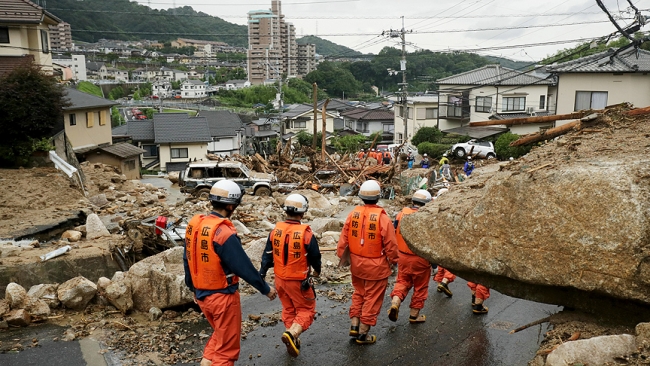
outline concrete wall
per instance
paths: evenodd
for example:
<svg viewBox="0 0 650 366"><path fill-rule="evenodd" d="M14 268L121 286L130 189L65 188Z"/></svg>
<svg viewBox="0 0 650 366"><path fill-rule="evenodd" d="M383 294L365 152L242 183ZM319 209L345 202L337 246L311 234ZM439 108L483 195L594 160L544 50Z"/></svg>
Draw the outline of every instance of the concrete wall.
<svg viewBox="0 0 650 366"><path fill-rule="evenodd" d="M93 109L84 109L64 112L65 131L74 149L75 148L104 144L112 144L112 139L110 113L110 108L95 108ZM70 126L70 114L76 115L76 125ZM89 127L87 117L89 113L93 113L92 122L92 126ZM101 117L102 125L97 120L95 112L99 112Z"/></svg>
<svg viewBox="0 0 650 366"><path fill-rule="evenodd" d="M140 179L141 177L140 170L141 166L139 156L131 157L126 159L122 159L110 154L101 152L100 154L94 153L90 153L85 156L86 160L92 163L101 163L117 167L120 169L121 173L125 175L127 179ZM126 163L131 161L134 162L134 168L130 168L128 163Z"/></svg>
<svg viewBox="0 0 650 366"><path fill-rule="evenodd" d="M166 166L167 162L187 162L191 160L206 160L207 147L207 143L175 143L171 144L170 143L166 144L160 144L159 150L160 164L160 171L166 171ZM188 148L188 158L171 158L171 148Z"/></svg>
<svg viewBox="0 0 650 366"><path fill-rule="evenodd" d="M574 111L576 91L608 91L607 105L612 105L624 102L630 102L636 107L643 107L650 106L650 76L646 73L631 73L618 75L610 73L564 73L559 76L558 91L557 114L566 114Z"/></svg>

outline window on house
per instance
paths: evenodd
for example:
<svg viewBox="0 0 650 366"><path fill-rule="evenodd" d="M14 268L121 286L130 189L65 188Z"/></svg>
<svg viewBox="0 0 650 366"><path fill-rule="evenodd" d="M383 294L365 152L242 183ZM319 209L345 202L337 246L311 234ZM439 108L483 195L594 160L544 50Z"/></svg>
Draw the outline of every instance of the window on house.
<svg viewBox="0 0 650 366"><path fill-rule="evenodd" d="M44 30L42 30L40 31L41 37L41 48L43 53L49 53L49 48L48 31Z"/></svg>
<svg viewBox="0 0 650 366"><path fill-rule="evenodd" d="M102 111L98 112L96 112L96 116L98 121L99 121L99 125L102 126L106 124L106 118L104 118L104 112Z"/></svg>
<svg viewBox="0 0 650 366"><path fill-rule="evenodd" d="M363 122L357 121L356 126L356 131L359 132L369 132L368 129L368 122Z"/></svg>
<svg viewBox="0 0 650 366"><path fill-rule="evenodd" d="M9 28L7 27L0 27L0 43L10 43L9 34Z"/></svg>
<svg viewBox="0 0 650 366"><path fill-rule="evenodd" d="M345 127L348 129L352 129L352 124L354 123L350 120L345 120Z"/></svg>
<svg viewBox="0 0 650 366"><path fill-rule="evenodd" d="M94 114L91 112L86 112L86 122L87 128L89 128L93 127L94 123Z"/></svg>
<svg viewBox="0 0 650 366"><path fill-rule="evenodd" d="M172 159L179 158L187 158L188 156L188 148L172 148L171 151L171 157Z"/></svg>
<svg viewBox="0 0 650 366"><path fill-rule="evenodd" d="M540 95L540 99L539 108L540 110L544 110L545 108L546 96L544 95Z"/></svg>
<svg viewBox="0 0 650 366"><path fill-rule="evenodd" d="M575 106L575 111L593 109L602 109L607 106L608 92L592 91L576 91Z"/></svg>
<svg viewBox="0 0 650 366"><path fill-rule="evenodd" d="M124 166L126 170L131 171L131 170L135 170L135 159L131 159L124 162Z"/></svg>
<svg viewBox="0 0 650 366"><path fill-rule="evenodd" d="M258 130L261 131L270 131L271 129L271 125L269 124L265 124L267 125L261 125Z"/></svg>
<svg viewBox="0 0 650 366"><path fill-rule="evenodd" d="M489 113L492 105L492 97L477 96L476 99L475 112L480 112Z"/></svg>
<svg viewBox="0 0 650 366"><path fill-rule="evenodd" d="M426 108L426 119L436 119L438 116L438 108Z"/></svg>
<svg viewBox="0 0 650 366"><path fill-rule="evenodd" d="M503 111L524 111L526 103L525 102L526 97L506 97L504 98L503 99Z"/></svg>
<svg viewBox="0 0 650 366"><path fill-rule="evenodd" d="M393 134L394 132L394 124L383 124L383 131L384 133L388 133Z"/></svg>
<svg viewBox="0 0 650 366"><path fill-rule="evenodd" d="M293 124L293 128L306 128L306 121L294 121Z"/></svg>
<svg viewBox="0 0 650 366"><path fill-rule="evenodd" d="M143 145L142 147L145 151L143 155L145 157L157 157L158 155L158 150L156 145Z"/></svg>
<svg viewBox="0 0 650 366"><path fill-rule="evenodd" d="M70 114L69 117L69 125L71 126L75 126L76 124L76 115L74 114Z"/></svg>
<svg viewBox="0 0 650 366"><path fill-rule="evenodd" d="M395 143L400 144L404 141L402 141L403 139L403 134L401 133L397 133L396 138L396 139Z"/></svg>

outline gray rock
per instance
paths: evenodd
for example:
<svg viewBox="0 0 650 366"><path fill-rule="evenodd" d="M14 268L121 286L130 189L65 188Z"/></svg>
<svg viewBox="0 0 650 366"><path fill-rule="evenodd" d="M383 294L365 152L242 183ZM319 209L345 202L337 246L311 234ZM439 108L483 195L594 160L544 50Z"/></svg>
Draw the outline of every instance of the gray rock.
<svg viewBox="0 0 650 366"><path fill-rule="evenodd" d="M289 169L292 171L300 173L308 173L310 172L310 168L308 166L300 164L294 163L292 164L290 164Z"/></svg>
<svg viewBox="0 0 650 366"><path fill-rule="evenodd" d="M184 282L184 271L182 258L184 247L175 247L136 263L126 272L125 280L131 284L133 307L140 311L146 312L153 306L164 309L193 302L193 295Z"/></svg>
<svg viewBox="0 0 650 366"><path fill-rule="evenodd" d="M16 326L23 327L28 326L31 322L31 315L24 309L18 309L16 310L12 310L5 318L5 320L9 326Z"/></svg>
<svg viewBox="0 0 650 366"><path fill-rule="evenodd" d="M309 204L309 210L316 209L329 209L333 208L331 204L327 198L321 194L315 191L311 190L297 190L292 192L293 193L301 194L305 196L308 200Z"/></svg>
<svg viewBox="0 0 650 366"><path fill-rule="evenodd" d="M98 194L89 198L89 201L94 205L98 207L103 207L108 204L108 201L105 194L101 193L103 194Z"/></svg>
<svg viewBox="0 0 650 366"><path fill-rule="evenodd" d="M100 277L97 282L97 290L101 292L105 292L106 288L113 282L111 280L105 277Z"/></svg>
<svg viewBox="0 0 650 366"><path fill-rule="evenodd" d="M266 220L262 220L258 222L261 229L269 231L273 230L275 227L276 226L272 223Z"/></svg>
<svg viewBox="0 0 650 366"><path fill-rule="evenodd" d="M88 240L95 239L104 236L110 236L109 232L98 216L97 214L92 214L87 217L86 225L86 232L87 232L86 236Z"/></svg>
<svg viewBox="0 0 650 366"><path fill-rule="evenodd" d="M11 309L23 309L27 304L28 299L26 290L21 286L16 283L12 282L7 285L5 292L5 298L9 303Z"/></svg>
<svg viewBox="0 0 650 366"><path fill-rule="evenodd" d="M238 234L243 235L250 235L251 231L242 223L238 220L232 220L232 222L236 229Z"/></svg>
<svg viewBox="0 0 650 366"><path fill-rule="evenodd" d="M601 336L583 340L578 340L564 343L546 357L546 366L562 366L571 365L578 363L588 365L603 365L607 363L615 363L615 357L620 357L631 354L636 350L635 343L635 336L625 334L621 335Z"/></svg>
<svg viewBox="0 0 650 366"><path fill-rule="evenodd" d="M67 281L59 286L57 292L59 301L61 302L64 307L75 310L81 310L85 308L88 303L95 295L97 291L97 286L91 281L82 276L79 276Z"/></svg>
<svg viewBox="0 0 650 366"><path fill-rule="evenodd" d="M650 323L646 322L642 323L638 323L635 329L636 339L636 344L637 348L647 347L650 346Z"/></svg>
<svg viewBox="0 0 650 366"><path fill-rule="evenodd" d="M132 297L131 288L127 282L113 282L105 289L104 295L109 302L117 309L121 311L122 313L126 313L133 308L133 301Z"/></svg>
<svg viewBox="0 0 650 366"><path fill-rule="evenodd" d="M332 231L336 231L340 232L342 228L344 223L340 219L334 218L316 218L309 224L312 230L317 236L321 236L325 232Z"/></svg>
<svg viewBox="0 0 650 366"><path fill-rule="evenodd" d="M46 302L51 309L55 309L60 305L60 301L58 299L57 290L59 285L55 283L56 284L41 284L32 286L29 290L27 294L30 297L42 300Z"/></svg>
<svg viewBox="0 0 650 366"><path fill-rule="evenodd" d="M75 331L71 328L70 328L66 330L63 337L62 336L62 340L67 342L75 340L76 336Z"/></svg>
<svg viewBox="0 0 650 366"><path fill-rule="evenodd" d="M0 258L14 257L19 256L22 251L23 248L14 245L10 243L7 245L0 246Z"/></svg>
<svg viewBox="0 0 650 366"><path fill-rule="evenodd" d="M0 320L6 313L7 315L10 311L11 310L9 301L5 299L1 299L3 300L0 300Z"/></svg>
<svg viewBox="0 0 650 366"><path fill-rule="evenodd" d="M151 321L153 321L157 320L161 317L163 313L162 312L159 308L155 307L151 307L149 310L149 317Z"/></svg>
<svg viewBox="0 0 650 366"><path fill-rule="evenodd" d="M79 231L73 230L68 230L63 233L61 237L62 239L66 239L70 242L76 242L80 240L81 240L83 234Z"/></svg>
<svg viewBox="0 0 650 366"><path fill-rule="evenodd" d="M37 298L29 297L28 303L25 308L29 314L35 317L44 317L49 316L50 312L51 312L48 303L43 300Z"/></svg>
<svg viewBox="0 0 650 366"><path fill-rule="evenodd" d="M0 329L7 329L9 326L6 320L0 320Z"/></svg>
<svg viewBox="0 0 650 366"><path fill-rule="evenodd" d="M125 277L125 272L120 271L116 271L118 272L115 272L111 280L111 281L116 282L120 281L124 281Z"/></svg>

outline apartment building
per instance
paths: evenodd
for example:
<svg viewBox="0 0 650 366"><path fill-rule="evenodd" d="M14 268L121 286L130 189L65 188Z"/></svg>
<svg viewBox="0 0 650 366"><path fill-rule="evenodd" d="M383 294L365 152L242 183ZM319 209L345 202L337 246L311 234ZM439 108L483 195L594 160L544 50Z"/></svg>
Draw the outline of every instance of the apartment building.
<svg viewBox="0 0 650 366"><path fill-rule="evenodd" d="M87 74L86 64L86 60L85 55L73 55L69 57L59 55L56 59L53 59L53 63L64 66L69 67L73 74L72 79L79 81L84 81L88 79Z"/></svg>
<svg viewBox="0 0 650 366"><path fill-rule="evenodd" d="M281 1L273 0L271 9L263 10L255 10L248 12L248 39L249 43L248 54L248 63L247 67L249 80L253 85L259 85L268 80L274 80L284 75L288 78L303 76L309 72L301 72L300 66L304 57L304 64L302 70L313 70L315 66L315 46L305 47L297 44L294 25L285 21L284 16L281 11ZM299 55L302 48L303 58Z"/></svg>
<svg viewBox="0 0 650 366"><path fill-rule="evenodd" d="M316 58L316 49L315 44L298 44L298 60L297 58L298 75L302 76L306 75L310 72L316 70L317 65Z"/></svg>
<svg viewBox="0 0 650 366"><path fill-rule="evenodd" d="M50 41L52 50L57 51L69 51L73 49L73 46L71 32L71 27L69 23L62 22L55 25L49 25Z"/></svg>

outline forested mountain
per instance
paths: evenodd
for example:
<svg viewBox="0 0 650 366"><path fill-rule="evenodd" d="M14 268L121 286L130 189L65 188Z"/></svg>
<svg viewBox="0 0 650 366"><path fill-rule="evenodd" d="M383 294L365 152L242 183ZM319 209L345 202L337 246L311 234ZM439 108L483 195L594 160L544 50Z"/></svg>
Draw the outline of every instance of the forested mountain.
<svg viewBox="0 0 650 366"><path fill-rule="evenodd" d="M230 23L220 18L211 16L205 13L195 11L189 6L165 10L158 10L127 0L47 0L39 3L62 20L71 24L73 39L89 42L94 42L101 38L127 40L149 39L161 41L170 41L180 37L184 38L201 39L225 42L233 46L247 47L247 26Z"/></svg>
<svg viewBox="0 0 650 366"><path fill-rule="evenodd" d="M298 44L316 44L316 53L324 56L333 57L342 57L357 56L362 55L362 53L344 46L337 44L319 37L310 35L311 36L305 36L297 39Z"/></svg>

